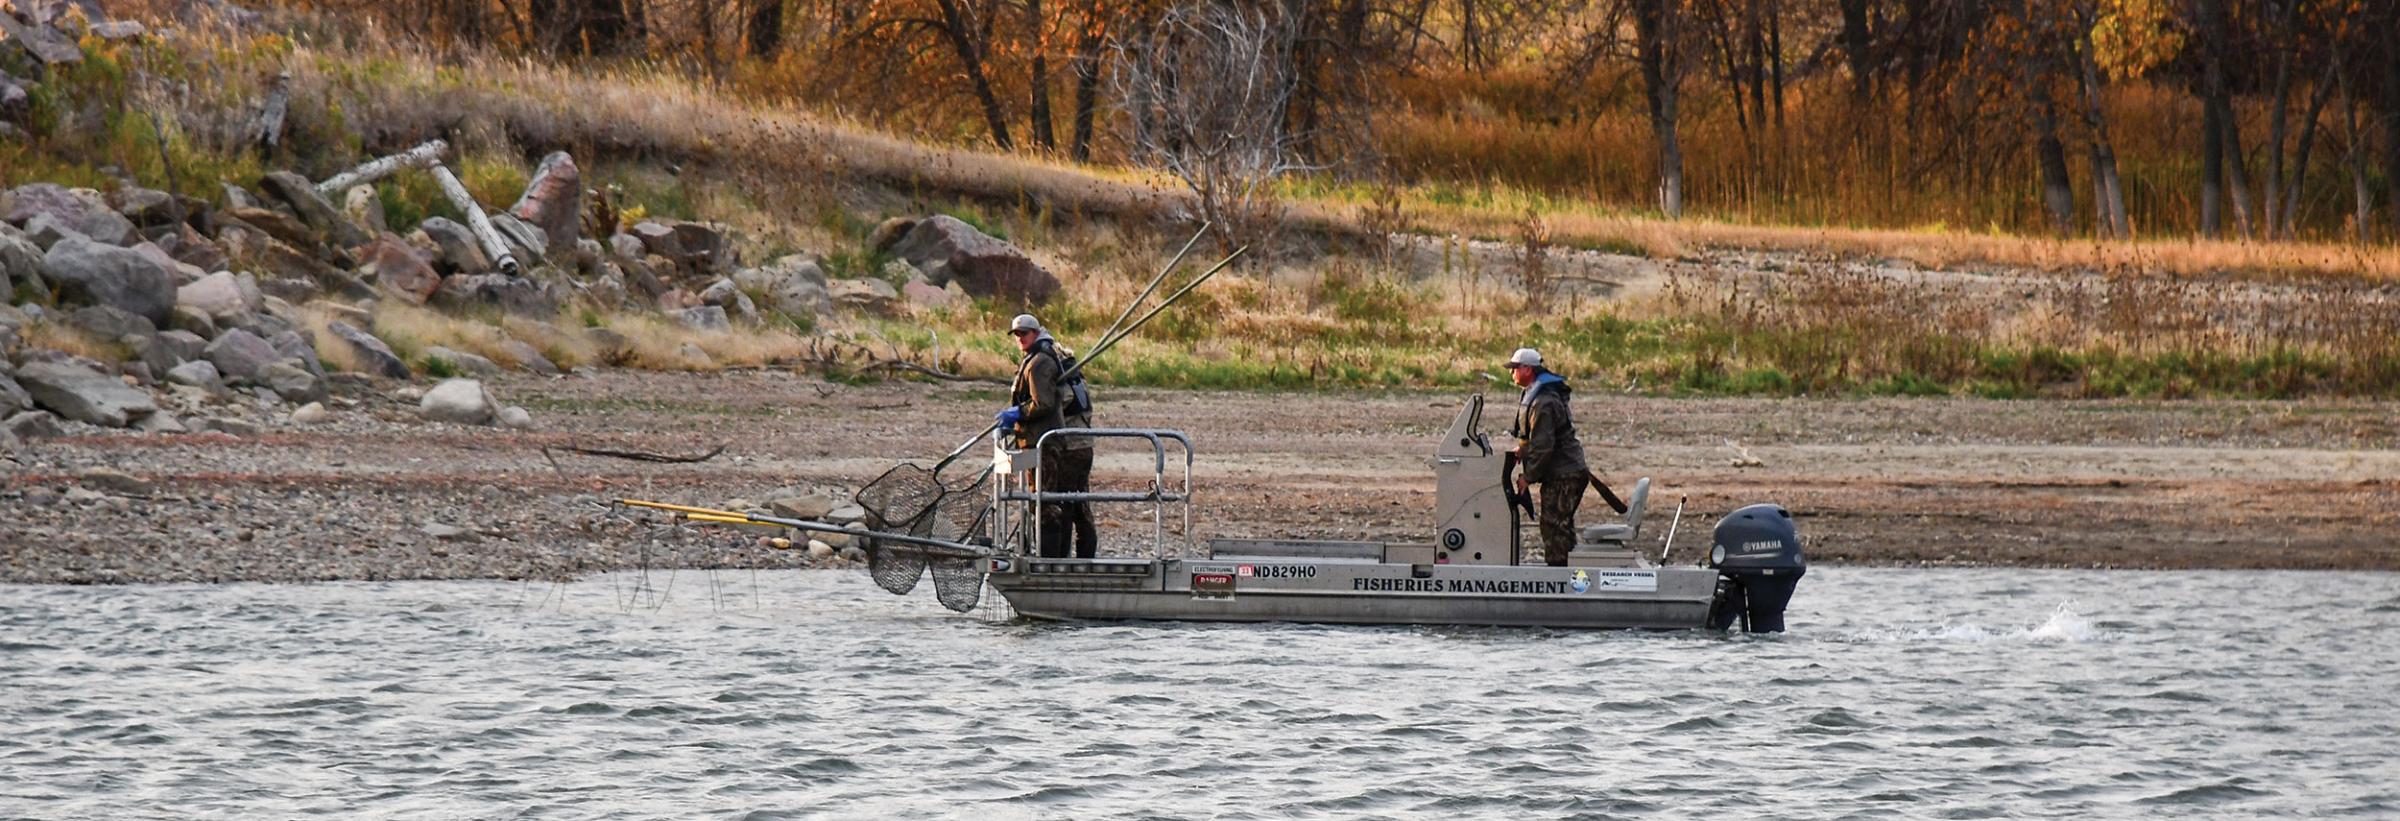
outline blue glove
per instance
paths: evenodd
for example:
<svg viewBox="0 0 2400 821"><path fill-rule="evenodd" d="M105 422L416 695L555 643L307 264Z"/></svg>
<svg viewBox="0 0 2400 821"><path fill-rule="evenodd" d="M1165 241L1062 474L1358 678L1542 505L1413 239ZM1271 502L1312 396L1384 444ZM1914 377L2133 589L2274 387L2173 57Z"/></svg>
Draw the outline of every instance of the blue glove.
<svg viewBox="0 0 2400 821"><path fill-rule="evenodd" d="M1015 406L1011 406L996 414L997 425L1002 430L1009 430L1016 426L1022 415L1021 409Z"/></svg>

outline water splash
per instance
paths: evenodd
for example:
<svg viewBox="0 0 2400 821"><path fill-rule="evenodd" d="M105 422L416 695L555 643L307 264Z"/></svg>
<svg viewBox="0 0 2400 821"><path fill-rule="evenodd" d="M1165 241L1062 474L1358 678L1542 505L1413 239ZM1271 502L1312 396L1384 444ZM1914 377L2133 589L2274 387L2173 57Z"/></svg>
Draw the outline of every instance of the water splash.
<svg viewBox="0 0 2400 821"><path fill-rule="evenodd" d="M2080 643L2102 638L2105 633L2094 629L2090 621L2074 611L2075 601L2066 601L2059 604L2042 623L2030 628L1998 628L1976 623L1947 623L1925 626L1866 629L1851 636L1847 640L1875 643L1890 642L1924 642L1977 644L1999 642L2041 642Z"/></svg>
<svg viewBox="0 0 2400 821"><path fill-rule="evenodd" d="M2059 604L2047 620L2027 633L2024 637L2037 641L2051 641L2078 643L2092 640L2097 635L2088 620L2077 614L2073 608L2074 602L2070 600Z"/></svg>

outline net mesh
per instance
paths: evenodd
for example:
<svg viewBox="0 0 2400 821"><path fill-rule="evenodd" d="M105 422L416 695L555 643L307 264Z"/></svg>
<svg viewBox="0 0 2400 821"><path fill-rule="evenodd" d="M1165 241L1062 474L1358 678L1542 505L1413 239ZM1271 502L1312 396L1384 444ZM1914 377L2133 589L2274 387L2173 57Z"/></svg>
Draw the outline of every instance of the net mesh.
<svg viewBox="0 0 2400 821"><path fill-rule="evenodd" d="M888 470L865 486L855 495L854 500L866 512L871 529L889 532L914 532L912 526L934 509L944 494L937 473L914 463L903 463Z"/></svg>
<svg viewBox="0 0 2400 821"><path fill-rule="evenodd" d="M932 560L931 571L937 600L944 606L954 611L962 613L973 611L979 601L983 585L982 561L971 558L946 558Z"/></svg>
<svg viewBox="0 0 2400 821"><path fill-rule="evenodd" d="M939 472L906 462L891 469L861 489L853 499L866 512L870 529L949 541L968 541L981 530L988 507L988 468L945 485ZM945 606L962 613L972 610L979 600L982 583L981 562L969 557L929 556L925 547L869 538L865 542L871 576L880 587L897 595L911 592L931 565L937 598Z"/></svg>
<svg viewBox="0 0 2400 821"><path fill-rule="evenodd" d="M878 586L894 594L905 595L914 588L926 570L927 560L923 553L911 550L894 550L870 540L865 547L870 575Z"/></svg>

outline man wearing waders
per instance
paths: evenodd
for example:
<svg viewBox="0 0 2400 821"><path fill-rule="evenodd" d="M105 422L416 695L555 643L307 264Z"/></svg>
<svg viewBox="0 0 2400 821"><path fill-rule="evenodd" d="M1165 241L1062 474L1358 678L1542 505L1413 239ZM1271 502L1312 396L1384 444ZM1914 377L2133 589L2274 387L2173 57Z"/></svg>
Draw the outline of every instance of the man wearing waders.
<svg viewBox="0 0 2400 821"><path fill-rule="evenodd" d="M1011 406L997 414L1002 432L1013 434L1016 448L1034 447L1044 433L1064 427L1090 427L1089 404L1078 373L1062 382L1061 377L1072 361L1031 314L1016 315L1008 330L1025 356L1012 386ZM1045 502L1039 510L1041 533L1040 555L1049 558L1064 558L1071 532L1075 557L1090 558L1096 556L1097 531L1087 502ZM1038 455L1041 492L1087 492L1093 460L1093 446L1088 436L1055 437Z"/></svg>
<svg viewBox="0 0 2400 821"><path fill-rule="evenodd" d="M1525 389L1511 434L1516 438L1517 468L1514 492L1522 497L1531 483L1540 485L1537 520L1546 563L1552 566L1565 566L1576 541L1574 519L1586 486L1588 473L1583 452L1569 412L1570 389L1563 378L1546 370L1539 352L1529 347L1516 350L1507 363L1514 384Z"/></svg>

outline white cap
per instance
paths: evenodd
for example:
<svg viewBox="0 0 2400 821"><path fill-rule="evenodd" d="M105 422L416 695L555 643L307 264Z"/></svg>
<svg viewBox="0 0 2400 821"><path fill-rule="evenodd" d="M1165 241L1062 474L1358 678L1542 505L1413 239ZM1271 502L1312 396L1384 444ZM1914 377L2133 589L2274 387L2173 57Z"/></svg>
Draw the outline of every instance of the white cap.
<svg viewBox="0 0 2400 821"><path fill-rule="evenodd" d="M1012 334L1022 331L1041 331L1042 329L1037 319L1030 314L1019 314L1012 320L1009 331Z"/></svg>
<svg viewBox="0 0 2400 821"><path fill-rule="evenodd" d="M1512 368L1519 366L1542 367L1542 357L1536 349L1530 347L1517 349L1508 360L1507 365Z"/></svg>

